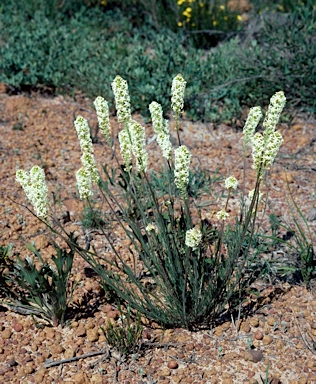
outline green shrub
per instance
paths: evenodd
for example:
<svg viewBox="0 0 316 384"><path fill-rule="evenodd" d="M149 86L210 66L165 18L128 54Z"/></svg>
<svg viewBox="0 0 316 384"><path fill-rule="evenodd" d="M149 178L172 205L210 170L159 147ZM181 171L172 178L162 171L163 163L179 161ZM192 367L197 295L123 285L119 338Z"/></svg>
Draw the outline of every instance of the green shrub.
<svg viewBox="0 0 316 384"><path fill-rule="evenodd" d="M230 122L239 119L243 105L268 104L269 96L279 89L284 89L288 97L289 104L315 111L316 89L314 57L316 48L315 11L312 7L302 6L290 14L282 14L282 18L265 13L252 21L238 35L207 51L195 48L191 38L182 32L174 32L162 26L158 31L154 25L144 21L138 26L117 7L98 7L88 8L83 5L71 14L57 12L52 15L43 6L34 11L25 12L26 2L21 7L10 1L0 6L0 80L15 87L34 85L48 85L60 91L71 93L75 89L80 89L90 96L102 93L109 101L114 112L110 87L105 79L114 78L118 72L128 80L134 97L133 108L149 118L148 104L155 98L168 114L169 108L169 93L168 86L175 74L181 72L189 82L185 107L188 119L217 122L221 121Z"/></svg>

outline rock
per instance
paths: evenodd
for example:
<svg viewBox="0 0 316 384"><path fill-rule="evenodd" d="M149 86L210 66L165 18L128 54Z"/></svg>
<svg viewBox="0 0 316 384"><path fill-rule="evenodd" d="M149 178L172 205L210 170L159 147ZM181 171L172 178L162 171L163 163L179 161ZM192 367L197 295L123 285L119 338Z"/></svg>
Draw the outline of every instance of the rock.
<svg viewBox="0 0 316 384"><path fill-rule="evenodd" d="M259 330L257 330L254 334L254 338L257 340L262 340L264 336L262 332Z"/></svg>
<svg viewBox="0 0 316 384"><path fill-rule="evenodd" d="M103 383L103 379L101 375L99 374L95 374L91 376L90 382L94 384L101 384Z"/></svg>
<svg viewBox="0 0 316 384"><path fill-rule="evenodd" d="M25 374L32 374L35 370L33 364L34 363L28 363L24 366L24 370Z"/></svg>
<svg viewBox="0 0 316 384"><path fill-rule="evenodd" d="M99 337L98 329L96 328L92 328L94 329L88 329L87 332L87 338L89 342L94 342L98 341Z"/></svg>
<svg viewBox="0 0 316 384"><path fill-rule="evenodd" d="M82 337L86 336L86 330L84 326L83 325L79 325L79 326L75 331L76 336L78 337Z"/></svg>
<svg viewBox="0 0 316 384"><path fill-rule="evenodd" d="M171 369L177 369L178 367L178 363L174 360L170 361L169 361L167 365L168 368Z"/></svg>
<svg viewBox="0 0 316 384"><path fill-rule="evenodd" d="M273 342L273 338L269 335L265 335L262 340L262 343L265 345L269 345Z"/></svg>
<svg viewBox="0 0 316 384"><path fill-rule="evenodd" d="M108 313L112 311L113 310L112 305L108 304L104 305L99 309L104 313Z"/></svg>
<svg viewBox="0 0 316 384"><path fill-rule="evenodd" d="M17 332L21 332L23 330L23 326L18 322L14 324L13 329Z"/></svg>
<svg viewBox="0 0 316 384"><path fill-rule="evenodd" d="M71 347L67 348L64 352L64 357L65 359L72 358L75 356L75 350L72 348Z"/></svg>
<svg viewBox="0 0 316 384"><path fill-rule="evenodd" d="M79 374L75 374L72 378L75 384L84 384L88 383L87 377L85 373L77 373Z"/></svg>
<svg viewBox="0 0 316 384"><path fill-rule="evenodd" d="M35 246L38 250L42 250L46 248L49 244L49 242L46 236L44 235L38 235L40 236L36 236L34 240Z"/></svg>
<svg viewBox="0 0 316 384"><path fill-rule="evenodd" d="M166 367L165 367L160 371L159 372L160 376L165 376L163 377L167 376L170 376L171 372L170 374L170 369Z"/></svg>
<svg viewBox="0 0 316 384"><path fill-rule="evenodd" d="M60 354L64 352L64 347L62 345L58 344L53 344L50 348L51 354L54 356L59 356Z"/></svg>
<svg viewBox="0 0 316 384"><path fill-rule="evenodd" d="M269 316L267 320L267 324L270 326L274 326L277 322L275 318L276 317L270 316Z"/></svg>
<svg viewBox="0 0 316 384"><path fill-rule="evenodd" d="M246 351L244 355L244 359L247 361L250 361L256 363L260 362L263 358L263 355L261 351L257 350L248 350L250 351Z"/></svg>
<svg viewBox="0 0 316 384"><path fill-rule="evenodd" d="M257 317L253 317L255 318L251 318L249 321L249 324L253 327L258 327L259 325L259 319Z"/></svg>
<svg viewBox="0 0 316 384"><path fill-rule="evenodd" d="M12 330L8 328L5 329L5 330L1 332L1 338L4 339L10 339L10 338L12 334Z"/></svg>

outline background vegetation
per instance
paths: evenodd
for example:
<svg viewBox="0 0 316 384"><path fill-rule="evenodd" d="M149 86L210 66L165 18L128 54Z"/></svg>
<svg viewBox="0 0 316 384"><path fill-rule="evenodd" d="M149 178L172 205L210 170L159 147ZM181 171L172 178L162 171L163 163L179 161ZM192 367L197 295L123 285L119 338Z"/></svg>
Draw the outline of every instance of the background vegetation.
<svg viewBox="0 0 316 384"><path fill-rule="evenodd" d="M55 91L71 94L78 89L92 97L102 95L113 105L113 97L109 85L118 73L129 82L133 107L148 117L148 105L154 99L161 104L167 113L169 106L169 85L173 77L180 72L188 82L185 108L189 119L208 121L233 121L240 116L242 107L268 103L268 99L276 91L283 89L290 104L315 112L316 100L315 62L316 58L316 22L314 1L281 0L277 5L269 0L250 3L252 8L247 14L248 22L244 22L236 10L230 10L224 0L202 2L175 0L139 1L56 0L48 2L43 0L22 1L6 0L0 4L0 81L10 85L13 92L33 86L49 86Z"/></svg>

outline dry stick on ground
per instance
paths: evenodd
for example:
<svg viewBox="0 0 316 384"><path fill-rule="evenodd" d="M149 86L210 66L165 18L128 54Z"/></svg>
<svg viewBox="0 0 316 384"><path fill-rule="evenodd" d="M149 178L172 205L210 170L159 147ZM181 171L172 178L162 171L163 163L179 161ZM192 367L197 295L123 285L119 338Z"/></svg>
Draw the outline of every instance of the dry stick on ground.
<svg viewBox="0 0 316 384"><path fill-rule="evenodd" d="M107 347L97 352L93 352L85 354L71 358L54 361L46 361L43 365L44 368L47 368L67 363L72 362L78 361L78 360L96 356L101 355L106 353L107 354L106 358L110 356L110 351L108 347L107 345ZM181 345L183 345L183 343L157 343L145 342L141 344L141 347L145 346L150 347L160 348L169 347L177 347Z"/></svg>
<svg viewBox="0 0 316 384"><path fill-rule="evenodd" d="M303 333L300 327L296 316L295 318L297 325L297 327L304 342L306 346L309 350L309 351L315 355L316 353L314 346L311 346L309 341L308 341L306 337ZM308 331L307 332L312 339L313 340L313 344L315 344L315 342L311 335L310 335Z"/></svg>

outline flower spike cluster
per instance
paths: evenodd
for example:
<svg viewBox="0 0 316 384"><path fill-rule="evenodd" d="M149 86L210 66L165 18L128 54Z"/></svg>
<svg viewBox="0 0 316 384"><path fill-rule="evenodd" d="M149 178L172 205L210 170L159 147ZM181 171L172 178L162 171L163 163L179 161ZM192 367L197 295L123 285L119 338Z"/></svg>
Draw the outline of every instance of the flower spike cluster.
<svg viewBox="0 0 316 384"><path fill-rule="evenodd" d="M25 192L27 197L31 202L35 210L36 215L41 218L46 219L48 215L48 202L47 193L48 191L46 183L44 170L38 166L34 166L29 172L22 170L18 170L16 173L16 179L21 185Z"/></svg>
<svg viewBox="0 0 316 384"><path fill-rule="evenodd" d="M186 81L183 78L181 74L179 74L173 79L172 84L172 89L171 106L172 110L173 110L176 117L182 112L184 104L184 94L186 85Z"/></svg>
<svg viewBox="0 0 316 384"><path fill-rule="evenodd" d="M167 160L171 158L172 150L172 146L170 140L168 125L168 121L163 119L163 113L161 105L156 102L152 102L149 106L149 108L151 115L153 127L154 130L157 135L157 142L160 147L162 151L163 155Z"/></svg>
<svg viewBox="0 0 316 384"><path fill-rule="evenodd" d="M92 185L92 181L98 182L100 177L97 168L95 160L93 153L94 152L93 147L92 141L90 135L90 131L88 123L86 119L81 116L78 116L74 123L77 134L79 139L80 145L82 152L81 161L83 165L85 172L86 178L88 177L91 179L90 182L86 182L85 185ZM80 193L80 187L78 183L78 185L80 196L91 196L92 192L90 194L84 193ZM78 182L78 176L77 179Z"/></svg>
<svg viewBox="0 0 316 384"><path fill-rule="evenodd" d="M91 196L93 195L92 190L92 183L90 175L84 167L81 167L76 173L76 179L80 197L81 200L86 199Z"/></svg>
<svg viewBox="0 0 316 384"><path fill-rule="evenodd" d="M194 228L192 229L191 229L186 232L185 243L188 247L192 248L193 250L197 248L201 242L202 238L202 234L200 230L195 228Z"/></svg>
<svg viewBox="0 0 316 384"><path fill-rule="evenodd" d="M286 101L284 94L281 90L275 94L270 100L270 104L263 123L265 130L263 134L257 133L253 136L252 143L252 147L253 167L256 171L258 176L262 178L265 170L271 166L276 156L283 141L281 133L274 130L277 124Z"/></svg>
<svg viewBox="0 0 316 384"><path fill-rule="evenodd" d="M131 119L131 113L130 98L128 90L128 85L126 80L119 76L116 76L114 80L111 84L115 99L115 103L117 112L117 116L118 122L128 123Z"/></svg>
<svg viewBox="0 0 316 384"><path fill-rule="evenodd" d="M187 198L187 187L189 180L189 170L191 157L191 153L189 151L186 146L182 145L175 150L175 161L174 180L175 184L180 191L183 198Z"/></svg>
<svg viewBox="0 0 316 384"><path fill-rule="evenodd" d="M264 128L266 128L266 131L274 131L278 122L286 102L286 99L283 91L280 91L276 93L271 97L269 106L264 120L263 123Z"/></svg>
<svg viewBox="0 0 316 384"><path fill-rule="evenodd" d="M99 96L95 99L94 103L96 110L100 130L105 137L109 145L111 146L111 131L109 115L109 111L108 104L106 100L100 96Z"/></svg>
<svg viewBox="0 0 316 384"><path fill-rule="evenodd" d="M261 120L262 116L261 108L257 106L250 109L249 114L244 127L243 129L244 141L244 148L246 148L252 141L253 136L258 125L260 120Z"/></svg>
<svg viewBox="0 0 316 384"><path fill-rule="evenodd" d="M129 133L126 129L124 129L119 132L118 137L120 147L120 151L122 156L125 170L128 172L130 171L132 164L132 146Z"/></svg>
<svg viewBox="0 0 316 384"><path fill-rule="evenodd" d="M129 130L131 138L133 156L134 154L136 161L136 168L138 172L146 172L148 163L148 155L146 149L146 143L145 128L135 121L131 120L128 125Z"/></svg>

